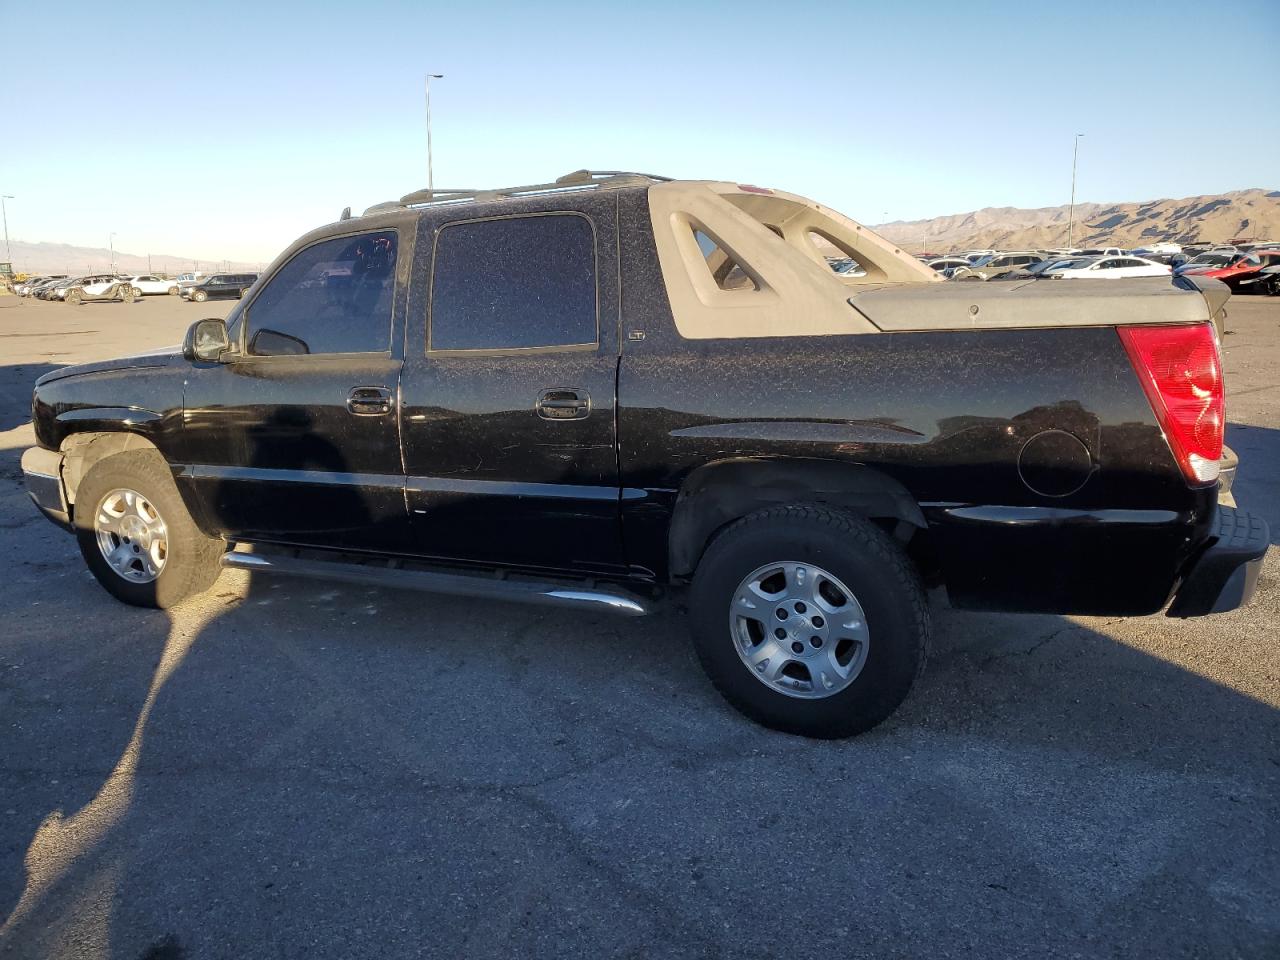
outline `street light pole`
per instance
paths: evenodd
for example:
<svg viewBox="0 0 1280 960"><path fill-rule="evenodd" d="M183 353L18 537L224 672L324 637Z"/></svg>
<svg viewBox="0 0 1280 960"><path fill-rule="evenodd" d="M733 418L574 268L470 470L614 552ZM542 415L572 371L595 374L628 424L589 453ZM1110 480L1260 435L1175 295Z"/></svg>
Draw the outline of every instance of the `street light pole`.
<svg viewBox="0 0 1280 960"><path fill-rule="evenodd" d="M116 272L116 266L114 250L114 236L117 234L113 232L109 234L109 245L111 253L110 255L111 263L111 272L114 276Z"/></svg>
<svg viewBox="0 0 1280 960"><path fill-rule="evenodd" d="M433 190L433 168L432 145L431 114L430 85L431 79L443 79L443 74L427 74L425 80L426 118L427 144L428 174L428 191Z"/></svg>
<svg viewBox="0 0 1280 960"><path fill-rule="evenodd" d="M1073 246L1073 234L1074 206L1076 187L1076 178L1078 151L1078 144L1079 140L1084 134L1078 132L1075 136L1073 148L1073 159L1071 193L1069 212L1068 245L1069 248Z"/></svg>
<svg viewBox="0 0 1280 960"><path fill-rule="evenodd" d="M4 200L16 198L12 195L0 195L0 216L3 220L6 256L5 258L7 262L11 262L12 260L7 229L7 210L4 205Z"/></svg>

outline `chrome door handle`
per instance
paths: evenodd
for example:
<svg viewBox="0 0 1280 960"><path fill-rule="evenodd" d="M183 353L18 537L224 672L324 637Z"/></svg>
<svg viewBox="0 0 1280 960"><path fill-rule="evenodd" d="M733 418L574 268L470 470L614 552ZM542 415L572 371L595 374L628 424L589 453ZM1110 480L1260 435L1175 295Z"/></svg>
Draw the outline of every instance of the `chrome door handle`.
<svg viewBox="0 0 1280 960"><path fill-rule="evenodd" d="M581 419L589 415L591 407L590 398L586 391L576 389L556 388L543 391L534 406L540 418L552 420Z"/></svg>
<svg viewBox="0 0 1280 960"><path fill-rule="evenodd" d="M378 386L361 386L352 388L349 392L346 403L347 408L350 413L357 416L376 416L388 414L391 410L391 389Z"/></svg>

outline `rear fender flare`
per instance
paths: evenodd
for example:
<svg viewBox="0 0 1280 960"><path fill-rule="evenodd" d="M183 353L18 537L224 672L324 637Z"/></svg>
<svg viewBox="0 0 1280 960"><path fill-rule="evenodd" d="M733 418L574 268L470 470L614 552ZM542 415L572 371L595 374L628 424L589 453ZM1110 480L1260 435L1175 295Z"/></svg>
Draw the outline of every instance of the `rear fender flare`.
<svg viewBox="0 0 1280 960"><path fill-rule="evenodd" d="M749 458L708 463L691 472L680 489L673 512L668 543L670 572L677 577L691 575L714 534L726 525L759 509L784 503L817 502L847 509L868 519L895 521L894 535L905 542L918 530L927 529L927 523L917 502L900 482L877 470L860 464L814 459L773 460Z"/></svg>

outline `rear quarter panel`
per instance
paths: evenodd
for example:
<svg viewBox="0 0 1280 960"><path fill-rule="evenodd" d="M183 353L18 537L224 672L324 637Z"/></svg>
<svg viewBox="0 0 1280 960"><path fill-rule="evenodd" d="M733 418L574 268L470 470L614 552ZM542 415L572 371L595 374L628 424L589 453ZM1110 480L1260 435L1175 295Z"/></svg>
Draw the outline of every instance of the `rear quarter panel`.
<svg viewBox="0 0 1280 960"><path fill-rule="evenodd" d="M666 533L660 528L688 474L702 464L734 458L820 458L855 463L883 473L904 485L921 505L952 601L962 606L1071 613L1135 613L1155 611L1167 601L1191 552L1205 537L1213 494L1186 487L1114 329L1094 327L697 341L683 341L672 331L628 345L619 376L622 486L646 493L623 503L629 543L655 566ZM1018 461L1029 441L1049 430L1071 434L1088 452L1077 491L1046 497L1029 486Z"/></svg>

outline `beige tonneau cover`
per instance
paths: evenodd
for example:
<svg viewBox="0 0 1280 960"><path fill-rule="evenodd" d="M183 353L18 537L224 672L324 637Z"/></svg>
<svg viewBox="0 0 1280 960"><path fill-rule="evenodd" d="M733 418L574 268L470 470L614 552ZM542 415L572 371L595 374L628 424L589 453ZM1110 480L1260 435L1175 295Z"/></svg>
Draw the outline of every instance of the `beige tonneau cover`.
<svg viewBox="0 0 1280 960"><path fill-rule="evenodd" d="M849 297L847 302L880 330L894 332L938 330L1102 326L1142 324L1203 322L1215 317L1230 294L1227 286L1217 281L1196 280L1184 287L1167 277L1100 280L1043 280L906 284L865 289Z"/></svg>

